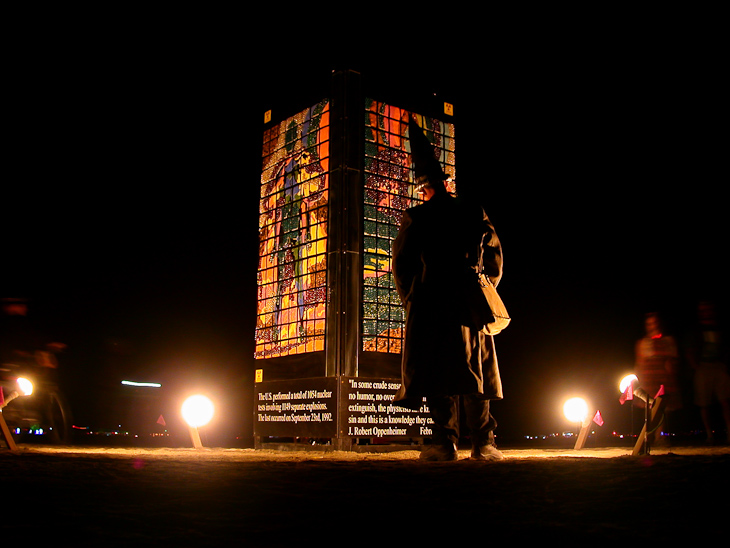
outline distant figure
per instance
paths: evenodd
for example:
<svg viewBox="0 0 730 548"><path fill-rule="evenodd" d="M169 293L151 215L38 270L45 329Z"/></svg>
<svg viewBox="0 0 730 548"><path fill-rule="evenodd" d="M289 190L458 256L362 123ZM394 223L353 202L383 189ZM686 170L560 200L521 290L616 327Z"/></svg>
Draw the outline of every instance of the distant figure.
<svg viewBox="0 0 730 548"><path fill-rule="evenodd" d="M714 303L707 301L701 301L698 306L698 328L695 334L688 342L687 358L694 371L694 384L695 402L700 409L701 416L709 443L715 443L711 417L711 405L716 402L720 404L726 427L726 434L730 443L730 375L728 371L728 349L727 344L723 339Z"/></svg>
<svg viewBox="0 0 730 548"><path fill-rule="evenodd" d="M393 266L396 287L406 310L405 342L402 357L402 385L394 400L403 407L418 408L425 397L434 423L432 444L420 454L423 460L456 460L459 439L459 402L463 401L472 444L472 458L480 460L500 460L504 456L496 449L493 432L497 424L490 412L490 400L502 399L502 388L492 336L484 334L471 320L466 293L467 280L483 265L485 273L496 286L502 276L502 259L500 243L490 222L479 204L456 198L448 193L444 184L446 178L420 128L411 121L410 137L417 177L425 202L405 211L400 230L393 247Z"/></svg>
<svg viewBox="0 0 730 548"><path fill-rule="evenodd" d="M635 373L638 379L639 385L653 399L664 386L664 399L667 412L673 412L682 407L681 393L679 389L678 378L679 355L677 342L673 336L665 334L659 313L648 313L645 317L645 336L636 342L635 349ZM655 440L658 440L663 428L667 429L667 421L662 420L655 432Z"/></svg>

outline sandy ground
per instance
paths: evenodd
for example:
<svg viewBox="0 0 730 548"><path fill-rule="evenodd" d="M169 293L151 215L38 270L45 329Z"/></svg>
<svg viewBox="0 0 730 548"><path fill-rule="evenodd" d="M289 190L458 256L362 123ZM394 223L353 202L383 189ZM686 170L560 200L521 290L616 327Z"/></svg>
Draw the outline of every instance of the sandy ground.
<svg viewBox="0 0 730 548"><path fill-rule="evenodd" d="M675 541L688 535L695 542L727 537L730 447L653 449L651 455L634 457L626 447L573 450L504 449L506 460L495 463L469 461L467 451L458 462L430 463L420 462L416 451L373 453L256 450L252 449L161 449L22 446L16 454L0 448L0 473L3 489L4 542L66 542L73 546L216 546L232 544L244 546L291 546L295 545L392 546L427 541L431 544L466 542L477 543L560 540L564 545Z"/></svg>

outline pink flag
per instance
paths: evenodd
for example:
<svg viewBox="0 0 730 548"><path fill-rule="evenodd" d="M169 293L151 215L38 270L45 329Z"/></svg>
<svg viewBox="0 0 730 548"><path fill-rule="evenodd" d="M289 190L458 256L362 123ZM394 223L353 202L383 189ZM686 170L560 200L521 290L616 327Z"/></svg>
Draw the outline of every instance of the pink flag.
<svg viewBox="0 0 730 548"><path fill-rule="evenodd" d="M601 415L599 410L597 410L595 415L593 418L593 420L597 425L602 426L603 426L604 422Z"/></svg>
<svg viewBox="0 0 730 548"><path fill-rule="evenodd" d="M162 415L161 414L157 421L157 423L163 426L166 426L166 423Z"/></svg>
<svg viewBox="0 0 730 548"><path fill-rule="evenodd" d="M0 407L1 409L4 405L5 400L4 399L4 394L3 389L0 385Z"/></svg>
<svg viewBox="0 0 730 548"><path fill-rule="evenodd" d="M620 402L622 405L628 400L633 400L633 389L632 384L628 384L627 388L620 398Z"/></svg>
<svg viewBox="0 0 730 548"><path fill-rule="evenodd" d="M655 394L655 398L657 398L664 395L665 393L664 385L662 384L659 389L656 395Z"/></svg>

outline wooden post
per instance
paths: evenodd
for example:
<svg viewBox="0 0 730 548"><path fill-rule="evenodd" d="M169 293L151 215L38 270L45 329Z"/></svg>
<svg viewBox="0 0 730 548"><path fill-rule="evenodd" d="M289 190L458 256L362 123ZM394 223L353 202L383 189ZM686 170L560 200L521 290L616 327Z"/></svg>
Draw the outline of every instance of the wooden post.
<svg viewBox="0 0 730 548"><path fill-rule="evenodd" d="M17 451L17 446L8 427L1 410L0 411L0 428L8 447L12 451Z"/></svg>
<svg viewBox="0 0 730 548"><path fill-rule="evenodd" d="M650 418L645 419L645 422L641 432L638 437L632 453L633 456L639 455L646 446L646 452L648 455L649 447L648 438L653 430L653 429L657 427L661 421L665 406L664 399L660 396L655 399L651 409ZM644 415L648 417L648 412ZM647 407L650 405L646 402Z"/></svg>
<svg viewBox="0 0 730 548"><path fill-rule="evenodd" d="M587 418L582 424L574 448L575 450L579 450L583 448L586 442L589 433L590 427L592 420Z"/></svg>
<svg viewBox="0 0 730 548"><path fill-rule="evenodd" d="M190 427L190 433L194 448L197 449L202 449L203 447L199 433L198 428L194 427Z"/></svg>

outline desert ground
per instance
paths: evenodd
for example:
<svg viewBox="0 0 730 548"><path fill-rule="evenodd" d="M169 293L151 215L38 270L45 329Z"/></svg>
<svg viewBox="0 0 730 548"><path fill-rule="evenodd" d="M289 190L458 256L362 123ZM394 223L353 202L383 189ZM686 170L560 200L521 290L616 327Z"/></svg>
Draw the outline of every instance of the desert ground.
<svg viewBox="0 0 730 548"><path fill-rule="evenodd" d="M393 546L426 542L437 545L557 540L566 545L675 541L681 538L711 542L727 537L730 447L679 447L652 450L649 455L631 456L631 448L550 449L504 448L505 460L489 463L470 460L468 451L461 451L458 462L419 462L417 451L367 452L208 448L66 447L19 445L15 453L0 447L0 473L3 489L4 540L6 544L44 542L64 543L70 546L294 546L298 545Z"/></svg>

